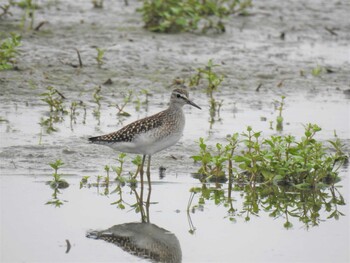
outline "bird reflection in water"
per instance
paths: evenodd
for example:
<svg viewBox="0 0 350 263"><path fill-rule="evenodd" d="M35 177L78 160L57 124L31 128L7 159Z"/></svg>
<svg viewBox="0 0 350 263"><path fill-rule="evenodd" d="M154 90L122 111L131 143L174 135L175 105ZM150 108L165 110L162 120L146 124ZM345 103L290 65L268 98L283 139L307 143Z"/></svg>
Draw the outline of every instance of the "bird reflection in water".
<svg viewBox="0 0 350 263"><path fill-rule="evenodd" d="M175 235L167 230L157 226L157 225L150 223L150 216L149 209L151 202L151 188L148 189L147 197L144 202L144 186L142 181L139 193L136 188L133 189L137 202L141 216L141 222L135 222L115 225L105 230L99 231L91 231L87 233L87 238L101 239L114 244L131 254L139 257L149 259L155 262L182 262L182 253L179 241Z"/></svg>

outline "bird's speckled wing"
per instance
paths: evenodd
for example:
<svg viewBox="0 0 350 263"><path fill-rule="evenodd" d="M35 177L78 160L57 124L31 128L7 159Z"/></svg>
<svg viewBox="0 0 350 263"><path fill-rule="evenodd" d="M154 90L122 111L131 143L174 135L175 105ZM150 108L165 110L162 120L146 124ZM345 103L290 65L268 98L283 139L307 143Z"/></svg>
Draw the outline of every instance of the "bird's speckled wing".
<svg viewBox="0 0 350 263"><path fill-rule="evenodd" d="M156 128L162 125L164 117L164 111L161 112L141 120L139 120L129 124L121 129L115 132L108 134L89 138L90 143L91 142L131 142L134 138L135 135L143 133Z"/></svg>

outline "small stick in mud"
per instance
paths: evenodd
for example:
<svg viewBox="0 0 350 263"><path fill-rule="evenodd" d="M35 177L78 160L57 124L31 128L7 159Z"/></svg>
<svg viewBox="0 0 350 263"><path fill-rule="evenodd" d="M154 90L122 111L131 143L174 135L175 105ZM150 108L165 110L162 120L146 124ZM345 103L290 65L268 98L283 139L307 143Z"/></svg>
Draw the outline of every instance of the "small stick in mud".
<svg viewBox="0 0 350 263"><path fill-rule="evenodd" d="M76 51L78 56L79 63L79 67L82 68L83 66L82 60L80 54L79 50L75 48Z"/></svg>
<svg viewBox="0 0 350 263"><path fill-rule="evenodd" d="M335 29L330 28L326 26L327 27L324 27L326 31L327 31L332 35L337 36L338 34L333 30Z"/></svg>
<svg viewBox="0 0 350 263"><path fill-rule="evenodd" d="M47 21L43 21L39 23L34 29L35 31L39 31L39 30L44 24L49 23Z"/></svg>
<svg viewBox="0 0 350 263"><path fill-rule="evenodd" d="M66 99L66 97L60 92L56 89L55 88L55 92L63 99Z"/></svg>
<svg viewBox="0 0 350 263"><path fill-rule="evenodd" d="M259 92L261 87L262 87L262 83L259 83L258 87L256 88L256 92Z"/></svg>

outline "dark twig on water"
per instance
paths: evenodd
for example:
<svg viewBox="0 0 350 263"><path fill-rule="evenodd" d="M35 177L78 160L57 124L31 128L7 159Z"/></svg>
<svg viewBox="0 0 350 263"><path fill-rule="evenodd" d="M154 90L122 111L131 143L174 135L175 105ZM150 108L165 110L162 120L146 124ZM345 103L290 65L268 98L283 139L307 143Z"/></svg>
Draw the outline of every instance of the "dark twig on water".
<svg viewBox="0 0 350 263"><path fill-rule="evenodd" d="M256 92L259 92L261 87L262 87L262 83L259 83L258 87L256 88Z"/></svg>
<svg viewBox="0 0 350 263"><path fill-rule="evenodd" d="M82 68L83 66L82 60L81 57L79 50L75 48L76 51L78 56L79 63L79 67Z"/></svg>
<svg viewBox="0 0 350 263"><path fill-rule="evenodd" d="M39 31L39 30L43 25L47 23L47 21L43 21L39 23L34 29L35 31Z"/></svg>
<svg viewBox="0 0 350 263"><path fill-rule="evenodd" d="M327 27L324 27L326 31L327 31L332 35L337 36L338 34L333 30L335 29L330 28L326 26Z"/></svg>

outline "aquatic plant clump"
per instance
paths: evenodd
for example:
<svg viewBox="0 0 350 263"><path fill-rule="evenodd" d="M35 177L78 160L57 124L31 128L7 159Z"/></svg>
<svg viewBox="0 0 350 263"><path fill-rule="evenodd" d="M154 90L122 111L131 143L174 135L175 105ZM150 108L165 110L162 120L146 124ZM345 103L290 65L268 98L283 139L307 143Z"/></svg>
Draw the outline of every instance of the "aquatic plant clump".
<svg viewBox="0 0 350 263"><path fill-rule="evenodd" d="M228 175L233 177L239 181L244 181L252 183L267 183L292 186L298 189L314 189L333 184L339 181L338 170L349 157L341 150L341 144L339 139L330 142L331 147L326 147L323 142L319 142L315 138L316 133L322 129L316 125L308 124L305 128L304 136L299 140L290 135L284 136L272 136L265 139L261 139L261 132L254 132L250 126L245 133L240 134L241 138L239 141L239 135L235 134L229 139L230 143L227 145L216 144L216 152L210 151L202 138L199 141L200 150L199 154L191 157L197 162L201 162L201 166L197 173L205 175L207 179L214 179ZM240 153L234 154L235 148L242 148ZM330 153L331 148L336 152Z"/></svg>
<svg viewBox="0 0 350 263"><path fill-rule="evenodd" d="M0 71L2 70L6 70L13 69L16 62L15 58L19 53L18 48L21 44L21 35L11 34L11 37L6 39L0 43Z"/></svg>
<svg viewBox="0 0 350 263"><path fill-rule="evenodd" d="M209 29L214 29L220 32L225 32L225 27L222 19L229 15L240 11L244 11L247 7L251 6L251 0L241 1L237 0L167 0L145 0L142 7L138 11L142 13L146 28L151 31L168 33L196 31L200 30L204 33Z"/></svg>

